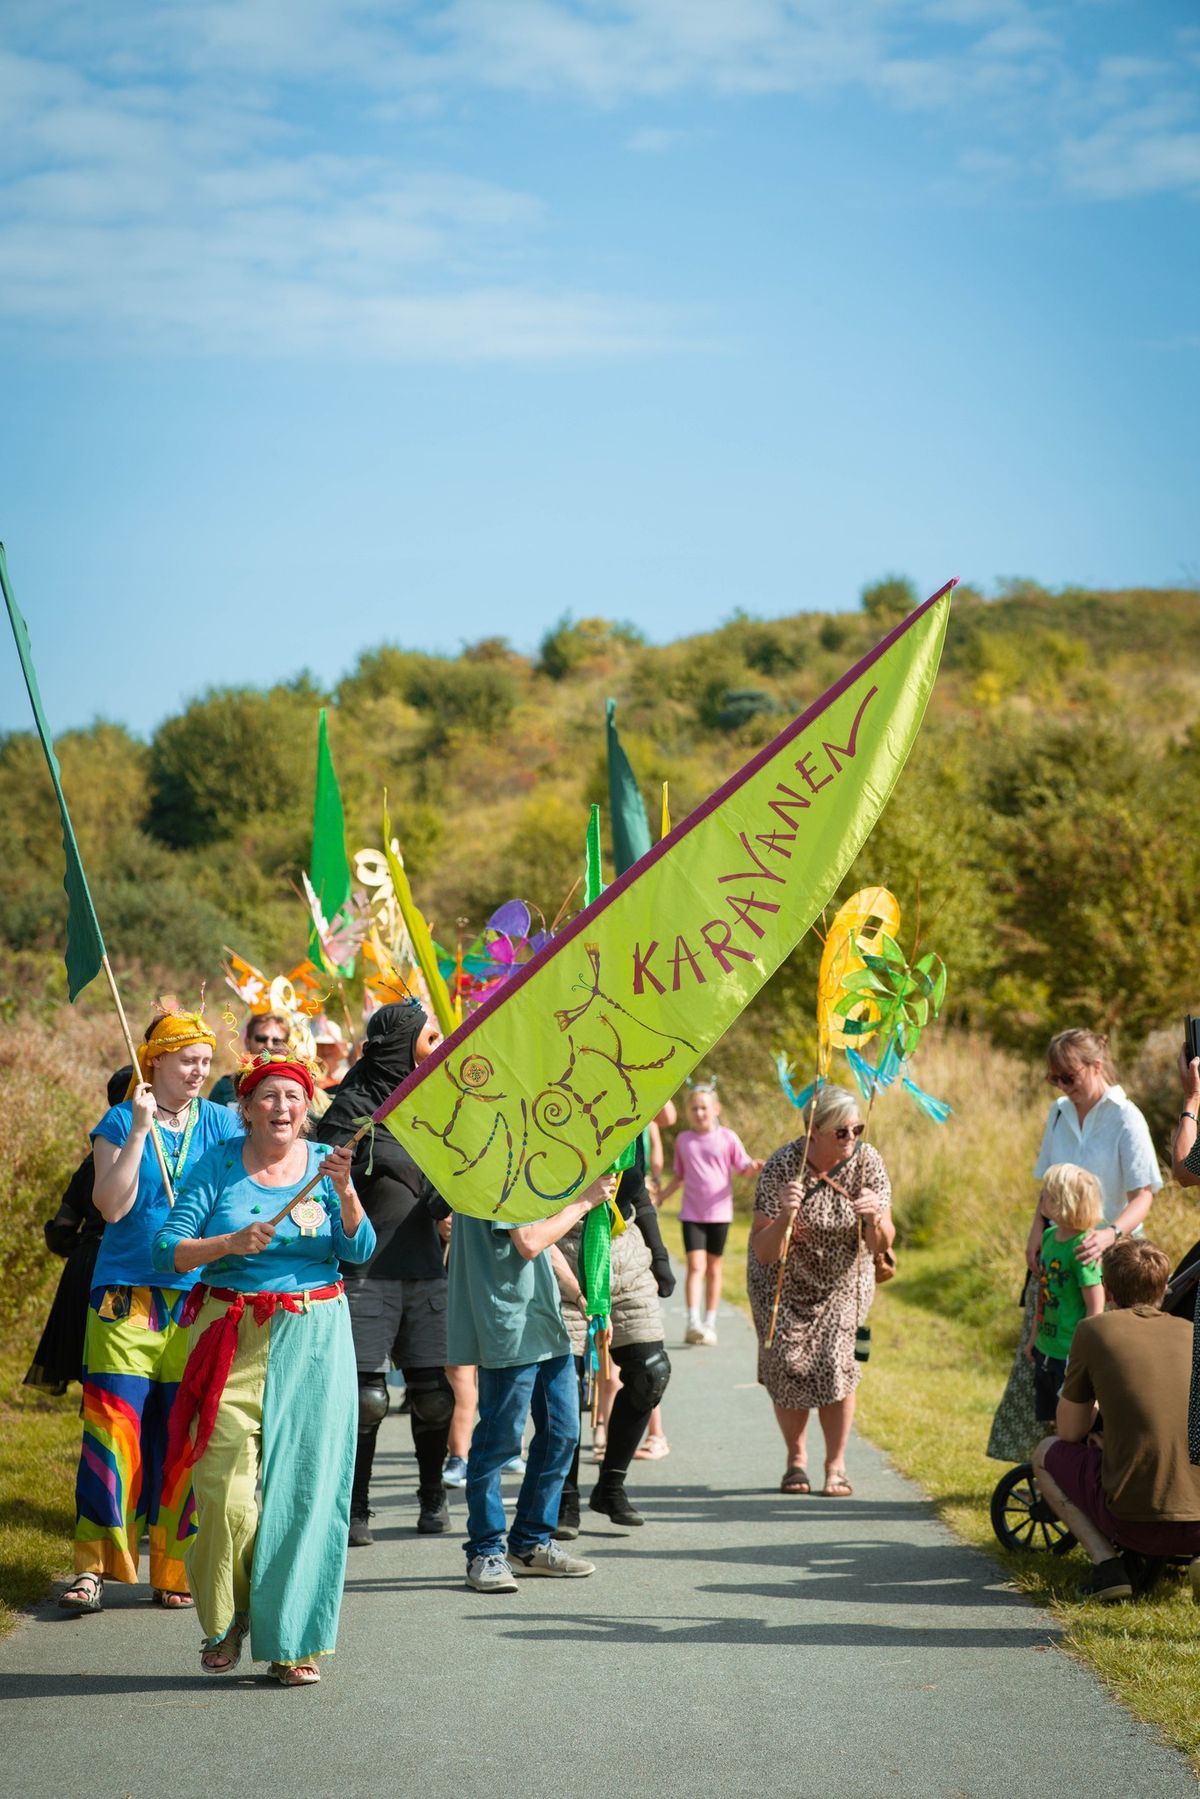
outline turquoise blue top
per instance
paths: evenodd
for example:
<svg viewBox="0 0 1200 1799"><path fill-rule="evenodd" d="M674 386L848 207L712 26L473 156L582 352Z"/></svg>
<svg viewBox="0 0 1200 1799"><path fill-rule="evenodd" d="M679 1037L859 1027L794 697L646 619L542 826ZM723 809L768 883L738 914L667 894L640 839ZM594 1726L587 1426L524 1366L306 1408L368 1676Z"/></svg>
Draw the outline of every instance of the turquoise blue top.
<svg viewBox="0 0 1200 1799"><path fill-rule="evenodd" d="M448 1303L449 1364L497 1368L527 1365L571 1353L571 1347L562 1318L559 1294L548 1251L527 1261L511 1241L511 1227L459 1214L455 1216L451 1238Z"/></svg>
<svg viewBox="0 0 1200 1799"><path fill-rule="evenodd" d="M354 1237L348 1237L341 1223L340 1203L330 1180L326 1176L308 1198L319 1202L323 1217L313 1226L298 1226L289 1214L281 1220L269 1245L257 1255L225 1257L204 1267L196 1276L177 1277L179 1284L201 1277L208 1284L246 1292L297 1292L330 1284L340 1279L339 1260L354 1263L367 1262L376 1247L375 1230L365 1216ZM174 1251L179 1241L221 1235L273 1217L308 1181L330 1149L325 1145L306 1143L307 1165L303 1177L288 1187L267 1186L254 1180L245 1170L242 1153L245 1138L240 1136L209 1151L190 1172L171 1214L161 1223L153 1241L153 1258L158 1280L170 1274L174 1285Z"/></svg>
<svg viewBox="0 0 1200 1799"><path fill-rule="evenodd" d="M135 1202L123 1218L105 1225L92 1280L93 1286L163 1286L152 1252L153 1233L171 1214L151 1134L147 1133L142 1152ZM177 1133L160 1131L173 1186L177 1191L206 1152L243 1132L239 1118L201 1098L196 1122L176 1179L174 1173L175 1164L185 1146L186 1129ZM133 1118L131 1099L109 1109L91 1133L92 1139L102 1138L120 1148L131 1134ZM188 1290L198 1277L195 1273L177 1275L172 1271L168 1286Z"/></svg>

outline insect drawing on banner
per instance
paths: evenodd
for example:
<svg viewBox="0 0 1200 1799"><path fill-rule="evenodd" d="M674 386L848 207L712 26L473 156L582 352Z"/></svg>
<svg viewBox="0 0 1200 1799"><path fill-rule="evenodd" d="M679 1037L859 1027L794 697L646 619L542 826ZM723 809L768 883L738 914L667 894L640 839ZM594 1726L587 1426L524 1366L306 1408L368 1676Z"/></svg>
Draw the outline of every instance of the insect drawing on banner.
<svg viewBox="0 0 1200 1799"><path fill-rule="evenodd" d="M610 1151L614 1159L637 1133L649 1107L639 1093L639 1077L660 1071L685 1052L694 1056L695 1045L647 1024L602 987L599 950L594 944L584 944L586 964L574 983L580 1003L556 1011L555 1022L564 1042L561 1070L528 1100L489 1059L466 1048L460 1056L448 1058L439 1071L454 1092L447 1115L438 1123L425 1105L413 1118L412 1128L437 1136L457 1160L455 1174L465 1174L485 1164L494 1172L497 1213L521 1184L545 1203L564 1202L581 1186L589 1158ZM429 1099L446 1090L436 1078Z"/></svg>

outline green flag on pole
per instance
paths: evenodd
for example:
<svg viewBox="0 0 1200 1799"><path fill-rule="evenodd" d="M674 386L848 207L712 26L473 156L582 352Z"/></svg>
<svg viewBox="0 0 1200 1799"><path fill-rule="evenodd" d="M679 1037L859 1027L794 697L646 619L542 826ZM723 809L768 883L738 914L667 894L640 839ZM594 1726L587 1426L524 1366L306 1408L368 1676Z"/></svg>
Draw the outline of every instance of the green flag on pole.
<svg viewBox="0 0 1200 1799"><path fill-rule="evenodd" d="M327 737L326 712L322 707L319 716L317 756L310 880L325 918L331 925L350 898L351 892L351 873L346 849L344 809ZM309 955L318 968L324 965L319 935L314 924L310 932ZM348 964L331 971L346 976L353 975L354 963L352 958Z"/></svg>
<svg viewBox="0 0 1200 1799"><path fill-rule="evenodd" d="M16 603L9 580L4 548L0 543L0 580L38 732L44 750L61 815L66 866L63 884L68 898L67 943L65 958L69 995L72 1002L100 971L106 952L62 787L61 772L44 713L36 674L33 664L28 629Z"/></svg>
<svg viewBox="0 0 1200 1799"><path fill-rule="evenodd" d="M607 753L609 796L615 870L619 876L651 848L652 840L643 800L630 764L620 741L615 722L616 702L610 698L607 702Z"/></svg>

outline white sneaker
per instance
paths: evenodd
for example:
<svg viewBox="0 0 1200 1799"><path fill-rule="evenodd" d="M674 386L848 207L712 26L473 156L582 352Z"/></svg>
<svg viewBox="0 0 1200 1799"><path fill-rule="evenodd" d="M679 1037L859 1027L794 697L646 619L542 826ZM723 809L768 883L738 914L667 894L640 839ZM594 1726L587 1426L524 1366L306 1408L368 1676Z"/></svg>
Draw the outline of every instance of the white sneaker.
<svg viewBox="0 0 1200 1799"><path fill-rule="evenodd" d="M595 1571L594 1564L582 1558L573 1556L564 1551L554 1538L538 1545L528 1557L514 1556L517 1566L522 1572L533 1575L573 1578L589 1576Z"/></svg>
<svg viewBox="0 0 1200 1799"><path fill-rule="evenodd" d="M467 1585L477 1591L487 1593L513 1592L518 1590L517 1583L507 1562L501 1555L476 1556L469 1564L466 1577Z"/></svg>
<svg viewBox="0 0 1200 1799"><path fill-rule="evenodd" d="M704 1326L697 1322L688 1324L685 1334L685 1344L694 1345L703 1345L706 1341Z"/></svg>
<svg viewBox="0 0 1200 1799"><path fill-rule="evenodd" d="M715 1328L707 1325L701 1325L700 1329L701 1335L699 1340L706 1346L716 1346L718 1343L718 1336Z"/></svg>

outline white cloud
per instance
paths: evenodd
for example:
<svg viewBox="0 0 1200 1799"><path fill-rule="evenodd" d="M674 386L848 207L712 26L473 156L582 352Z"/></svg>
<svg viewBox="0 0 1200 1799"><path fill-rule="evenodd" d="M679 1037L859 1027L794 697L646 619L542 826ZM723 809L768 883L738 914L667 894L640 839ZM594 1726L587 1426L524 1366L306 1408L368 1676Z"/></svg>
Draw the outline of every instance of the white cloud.
<svg viewBox="0 0 1200 1799"><path fill-rule="evenodd" d="M1068 193L1096 201L1200 188L1200 118L1164 43L1150 42L1098 59L1061 41L1071 17L1030 0L658 0L104 0L6 0L0 56L0 316L102 341L295 354L325 349L392 357L531 357L626 354L687 340L689 324L636 300L548 280L557 224L537 195L422 161L415 147L452 144L461 162L470 98L485 89L601 109L635 108L640 123L623 137L632 152L667 152L698 134L676 123L680 99L857 93L900 113L952 116L969 125L969 150L956 164L975 195L1053 174ZM671 123L654 119L655 101L672 101Z"/></svg>

